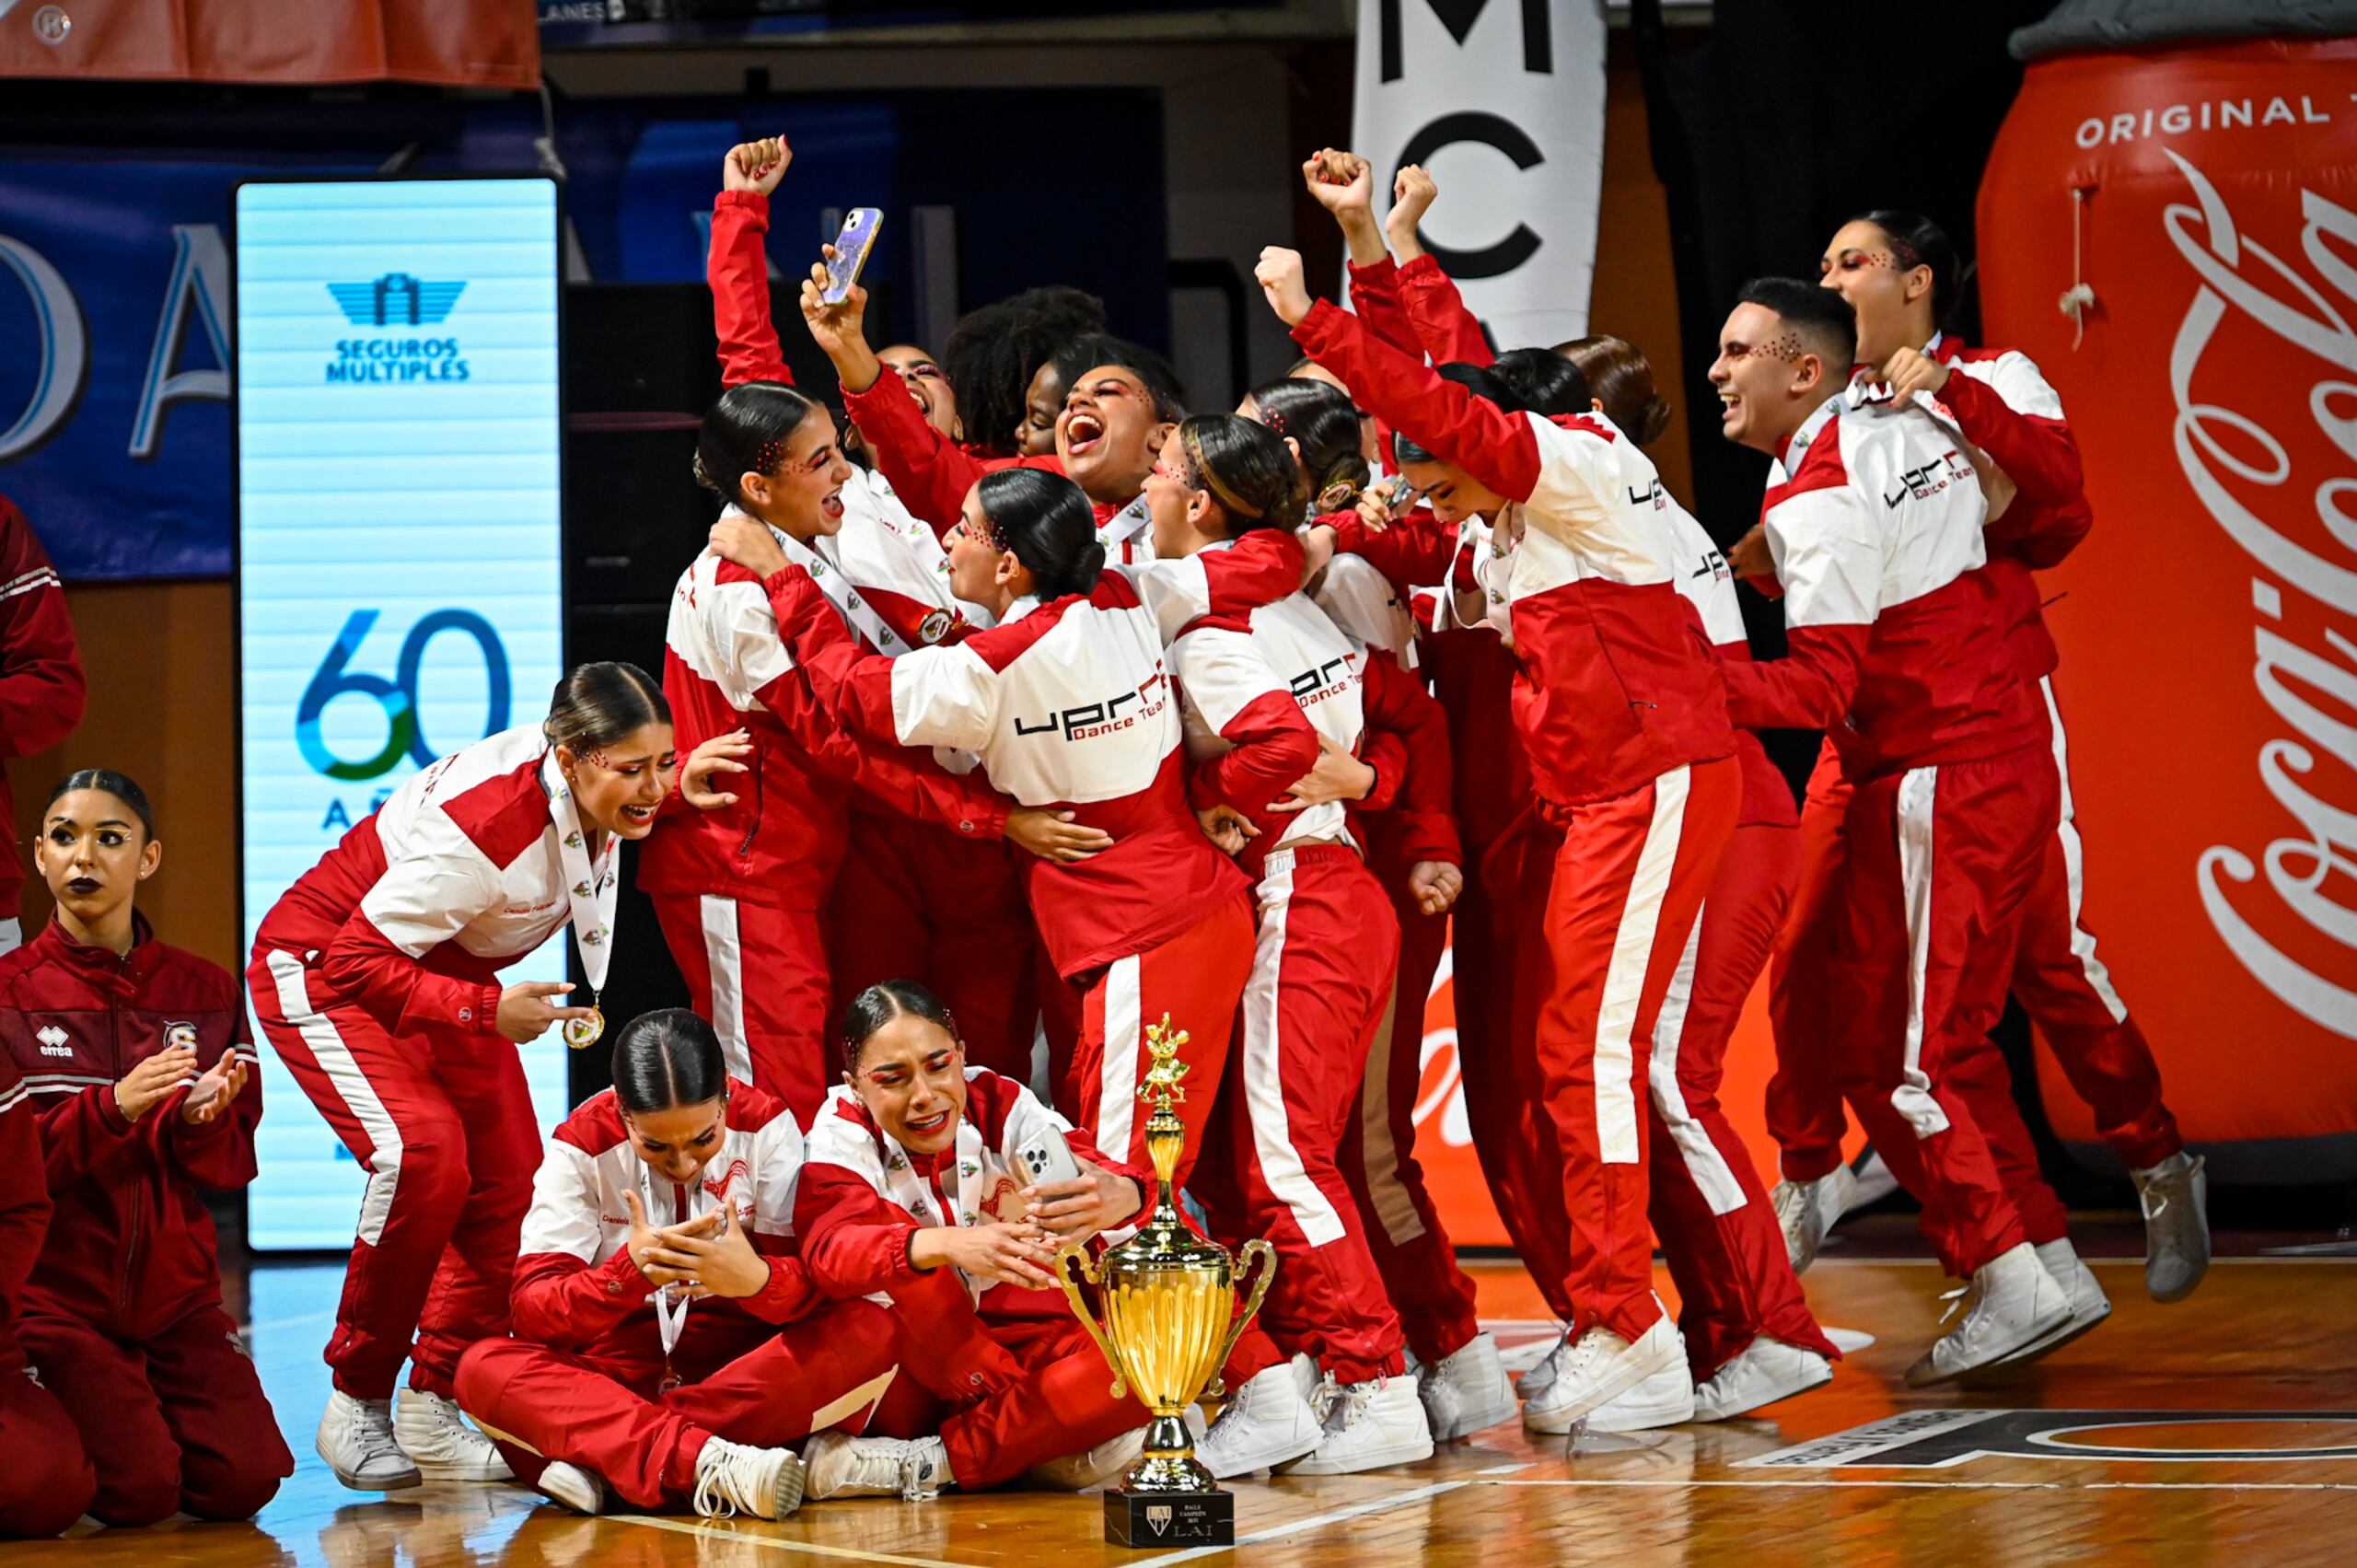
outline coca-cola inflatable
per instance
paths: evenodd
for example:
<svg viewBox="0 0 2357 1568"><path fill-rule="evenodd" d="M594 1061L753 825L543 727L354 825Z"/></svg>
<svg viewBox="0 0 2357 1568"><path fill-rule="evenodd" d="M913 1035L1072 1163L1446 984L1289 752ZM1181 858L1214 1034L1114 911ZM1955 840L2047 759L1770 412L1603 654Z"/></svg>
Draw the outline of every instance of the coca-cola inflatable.
<svg viewBox="0 0 2357 1568"><path fill-rule="evenodd" d="M2357 39L2211 40L2134 52L2067 52L2034 62L1989 163L1979 202L1980 279L1987 341L2028 353L2061 393L2082 450L2096 529L2065 565L2043 577L2062 662L2057 682L2085 854L2085 914L2120 994L2148 1034L2186 1136L2210 1153L2213 1180L2311 1181L2357 1179ZM2046 1063L2045 1100L2066 1141L2093 1144L2088 1114Z"/></svg>

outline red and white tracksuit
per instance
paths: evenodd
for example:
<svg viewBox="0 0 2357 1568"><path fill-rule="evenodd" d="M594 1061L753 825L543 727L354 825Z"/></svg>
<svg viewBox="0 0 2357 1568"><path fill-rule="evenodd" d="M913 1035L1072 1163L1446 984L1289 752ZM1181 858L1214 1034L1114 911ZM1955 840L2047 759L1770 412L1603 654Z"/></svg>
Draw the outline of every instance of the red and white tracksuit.
<svg viewBox="0 0 2357 1568"><path fill-rule="evenodd" d="M1258 936L1243 1004L1241 1050L1192 1190L1227 1241L1264 1236L1277 1247L1280 1263L1260 1319L1283 1353L1306 1352L1341 1383L1358 1383L1403 1371L1401 1328L1369 1247L1366 1225L1340 1161L1376 1032L1390 1007L1399 942L1387 895L1362 859L1339 801L1284 814L1271 810L1296 778L1266 772L1250 741L1296 726L1355 753L1364 742L1373 681L1411 682L1386 658L1379 675L1366 648L1343 635L1305 594L1294 594L1242 617L1205 619L1184 631L1169 650L1182 698L1195 805L1227 804L1260 830L1237 858L1257 877Z"/></svg>
<svg viewBox="0 0 2357 1568"><path fill-rule="evenodd" d="M2015 351L1971 350L1951 337L1936 336L1926 350L1952 370L1939 396L1958 426L2017 486L2012 504L1983 530L2001 621L2023 676L2041 686L2061 807L2058 830L2046 847L2024 917L2011 985L2075 1090L2095 1109L2098 1133L2131 1169L2156 1164L2183 1147L2149 1048L2112 982L2080 917L2084 854L2073 813L2064 732L2051 683L2060 656L2044 621L2034 571L2060 563L2091 526L2079 459L2059 399L2030 359ZM1829 748L1821 755L1804 826L1813 849L1799 917L1782 942L1771 997L1779 1059L1769 1098L1770 1128L1782 1147L1785 1174L1805 1180L1828 1173L1838 1161L1844 1119L1817 1043L1829 1038L1822 1009L1831 938L1818 889L1839 879L1839 814L1843 798L1838 758Z"/></svg>
<svg viewBox="0 0 2357 1568"><path fill-rule="evenodd" d="M1901 1182L1924 1203L1922 1226L1952 1274L1965 1275L2021 1242L2059 1238L2062 1211L2036 1171L2001 1155L2017 1121L1988 1030L2001 1012L2026 898L2059 807L2034 691L2020 678L1995 610L1995 585L1984 570L1983 495L1956 432L1927 411L1880 404L1862 383L1815 410L1783 449L1764 505L1763 523L1782 587L1791 653L1784 660L1728 666L1729 709L1744 726L1829 727L1853 788L1843 819L1838 966L1830 1006L1842 1024L1836 1080Z"/></svg>
<svg viewBox="0 0 2357 1568"><path fill-rule="evenodd" d="M1036 859L1025 870L1042 942L1059 974L1082 994L1080 1036L1060 1095L1099 1146L1133 1164L1143 1160L1144 1119L1134 1098L1146 1065L1143 1031L1167 1015L1190 1037L1179 1054L1191 1072L1181 1112L1190 1132L1182 1167L1190 1167L1213 1103L1250 958L1251 916L1243 876L1206 841L1187 802L1179 750L1180 722L1163 654L1164 631L1142 592L1159 594L1159 569L1133 582L1113 571L1090 594L1017 601L1001 625L959 643L885 660L860 653L806 573L790 566L766 581L781 633L822 702L844 727L904 745L936 745L977 752L991 785L1027 806L1067 809L1116 840L1112 848L1071 865ZM1266 548L1227 552L1238 573L1262 575L1285 592L1299 581L1298 543L1272 529ZM1279 792L1315 761L1315 741L1302 726L1256 745Z"/></svg>
<svg viewBox="0 0 2357 1568"><path fill-rule="evenodd" d="M177 1089L132 1123L118 1110L113 1086L142 1061L172 1045L193 1046L200 1072L230 1054L256 1065L238 988L226 970L155 939L144 918L134 917L134 942L126 955L74 943L55 922L0 963L0 1046L20 1072L39 1114L49 1191L55 1208L39 1261L26 1283L17 1327L25 1353L81 1428L99 1483L88 1511L110 1525L149 1525L181 1510L201 1518L245 1519L267 1504L294 1468L256 1372L223 1305L213 1225L200 1193L239 1190L255 1176L253 1132L261 1111L260 1076L250 1076L236 1104L202 1127L181 1120L186 1089Z"/></svg>
<svg viewBox="0 0 2357 1568"><path fill-rule="evenodd" d="M735 1072L784 1096L800 1117L814 1114L830 1079L830 1023L842 1002L877 979L922 977L948 1001L979 1056L1029 1055L1036 1002L1028 964L1004 961L1035 942L1004 830L1004 804L914 753L880 753L830 734L777 648L768 606L751 577L707 554L683 573L669 618L665 679L682 751L740 725L753 732L757 751L734 808L670 820L646 846L638 873L700 1012L715 1025ZM843 516L837 535L781 547L830 576L839 613L868 649L884 654L954 640L988 617L948 593L946 558L933 530L906 513L881 475L857 470L842 490ZM769 202L759 193L726 192L715 200L708 269L725 384L791 380L772 320L762 248ZM946 900L926 901L906 871L924 865Z"/></svg>
<svg viewBox="0 0 2357 1568"><path fill-rule="evenodd" d="M569 889L553 813L563 777L538 725L507 729L445 758L406 781L285 893L261 923L246 980L256 1018L292 1074L369 1176L334 1333L325 1353L338 1388L364 1400L389 1398L403 1358L412 1359L412 1387L447 1397L459 1353L475 1341L505 1332L517 1239L542 1146L516 1044L497 1032L498 970L531 954L569 922ZM610 835L592 865L597 879L619 874Z"/></svg>
<svg viewBox="0 0 2357 1568"><path fill-rule="evenodd" d="M42 751L63 740L79 722L86 707L87 690L63 589L29 522L11 500L0 494L0 762ZM19 852L0 856L0 954L18 941L19 892L25 876ZM0 768L0 823L14 823L5 768Z"/></svg>
<svg viewBox="0 0 2357 1568"><path fill-rule="evenodd" d="M94 1500L98 1483L75 1421L31 1367L15 1327L26 1280L37 1263L52 1211L37 1112L10 1052L0 1052L0 1537L52 1538L75 1524Z"/></svg>
<svg viewBox="0 0 2357 1568"><path fill-rule="evenodd" d="M878 1411L872 1429L903 1436L939 1432L958 1487L976 1492L1012 1480L1032 1466L1086 1450L1145 1423L1149 1415L1132 1393L1110 1397L1110 1370L1058 1288L1028 1289L1001 1283L979 1286L953 1267L920 1272L909 1262L909 1243L917 1229L1019 1220L1027 1175L1017 1158L1019 1148L1046 1129L1059 1132L1077 1157L1136 1180L1150 1203L1155 1187L1151 1170L1108 1158L1083 1134L1017 1082L979 1066L967 1067L967 1107L952 1144L935 1156L912 1156L882 1132L850 1087L836 1087L813 1129L796 1205L796 1222L813 1280L833 1297L888 1295L902 1326L908 1373Z"/></svg>
<svg viewBox="0 0 2357 1568"><path fill-rule="evenodd" d="M870 1302L826 1300L796 1250L794 1236L795 1191L806 1169L803 1139L783 1101L733 1077L727 1085L723 1141L692 1184L674 1183L638 1156L612 1089L592 1096L552 1135L535 1180L513 1283L513 1337L488 1338L467 1349L457 1372L457 1399L528 1485L552 1460L576 1464L601 1477L628 1503L652 1509L693 1494L698 1454L712 1437L771 1448L865 1414L893 1381L900 1356L891 1315ZM635 1193L651 1225L680 1225L726 1204L770 1270L769 1282L751 1295L687 1300L668 1344L656 1291L630 1256L628 1194Z"/></svg>
<svg viewBox="0 0 2357 1568"><path fill-rule="evenodd" d="M1511 416L1366 334L1353 319L1322 300L1295 331L1297 342L1350 386L1358 402L1515 503L1502 528L1521 530L1507 590L1521 670L1513 695L1536 787L1566 829L1545 915L1555 976L1536 1032L1549 1107L1563 1141L1562 1182L1573 1242L1567 1282L1575 1332L1598 1322L1631 1340L1655 1321L1646 1202L1646 1118L1641 1114L1657 1014L1736 816L1740 787L1717 658L1674 581L1680 563L1653 465L1605 420Z"/></svg>

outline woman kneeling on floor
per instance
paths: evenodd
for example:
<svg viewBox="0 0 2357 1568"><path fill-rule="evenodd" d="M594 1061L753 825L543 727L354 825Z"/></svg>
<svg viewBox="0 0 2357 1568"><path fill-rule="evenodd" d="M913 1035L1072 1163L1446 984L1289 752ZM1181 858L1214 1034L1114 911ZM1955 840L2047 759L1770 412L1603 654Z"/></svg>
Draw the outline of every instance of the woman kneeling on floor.
<svg viewBox="0 0 2357 1568"><path fill-rule="evenodd" d="M709 1023L682 1009L644 1014L620 1030L613 1053L614 1087L590 1098L554 1133L535 1180L513 1287L513 1338L479 1342L459 1361L458 1403L497 1443L518 1480L581 1512L598 1513L609 1490L637 1507L657 1508L686 1496L703 1516L783 1517L804 1497L802 1461L784 1445L871 1408L890 1383L900 1354L892 1314L869 1302L824 1300L792 1243L791 1207L804 1156L802 1135L781 1101L726 1074L721 1046Z"/></svg>

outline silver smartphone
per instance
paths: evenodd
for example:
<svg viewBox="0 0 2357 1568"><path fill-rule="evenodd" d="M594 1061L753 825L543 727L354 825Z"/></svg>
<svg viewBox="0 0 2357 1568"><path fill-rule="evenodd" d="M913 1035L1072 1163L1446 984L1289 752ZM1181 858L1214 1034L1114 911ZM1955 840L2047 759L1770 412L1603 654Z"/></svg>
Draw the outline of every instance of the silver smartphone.
<svg viewBox="0 0 2357 1568"><path fill-rule="evenodd" d="M1043 1129L1019 1147L1016 1154L1017 1177L1028 1187L1046 1182L1076 1179L1083 1174L1062 1133L1051 1126Z"/></svg>

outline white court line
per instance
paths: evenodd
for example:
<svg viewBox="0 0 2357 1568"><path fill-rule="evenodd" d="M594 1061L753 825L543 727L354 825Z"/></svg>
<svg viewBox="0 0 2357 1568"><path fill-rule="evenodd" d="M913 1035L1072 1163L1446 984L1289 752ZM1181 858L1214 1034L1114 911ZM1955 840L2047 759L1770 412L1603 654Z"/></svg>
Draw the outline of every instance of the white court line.
<svg viewBox="0 0 2357 1568"><path fill-rule="evenodd" d="M974 1568L970 1565L926 1558L895 1555L867 1550L832 1547L809 1542L650 1516L629 1515L601 1516L609 1520L788 1552L796 1552L829 1558L905 1565L909 1568Z"/></svg>
<svg viewBox="0 0 2357 1568"><path fill-rule="evenodd" d="M1241 1549L1304 1531L1315 1529L1460 1489L1471 1483L1464 1479L1419 1488L1383 1498L1239 1535L1233 1546L1204 1546L1145 1559L1129 1564L1127 1568L1160 1568Z"/></svg>
<svg viewBox="0 0 2357 1568"><path fill-rule="evenodd" d="M2038 1490L2058 1492L2125 1490L2257 1491L2357 1491L2357 1482L2153 1482L2112 1481L2082 1483L1983 1481L1856 1481L1836 1480L1770 1481L1567 1478L1544 1480L1477 1481L1470 1484L1517 1487L1690 1488L1735 1489L1795 1487L1805 1489L1861 1488Z"/></svg>

